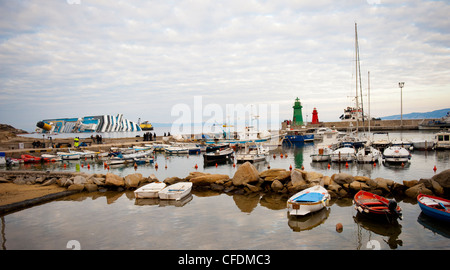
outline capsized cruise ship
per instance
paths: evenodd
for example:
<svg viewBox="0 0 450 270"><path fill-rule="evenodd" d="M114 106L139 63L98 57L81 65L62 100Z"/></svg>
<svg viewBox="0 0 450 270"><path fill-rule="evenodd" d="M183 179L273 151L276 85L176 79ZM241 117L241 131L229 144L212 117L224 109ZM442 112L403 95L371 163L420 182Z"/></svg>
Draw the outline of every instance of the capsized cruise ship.
<svg viewBox="0 0 450 270"><path fill-rule="evenodd" d="M49 119L43 120L38 122L36 132L41 133L70 133L93 132L115 132L138 131L142 130L140 126L136 123L127 119L123 118L123 114L117 114L117 116L108 115L92 116L87 116L80 118L69 118Z"/></svg>

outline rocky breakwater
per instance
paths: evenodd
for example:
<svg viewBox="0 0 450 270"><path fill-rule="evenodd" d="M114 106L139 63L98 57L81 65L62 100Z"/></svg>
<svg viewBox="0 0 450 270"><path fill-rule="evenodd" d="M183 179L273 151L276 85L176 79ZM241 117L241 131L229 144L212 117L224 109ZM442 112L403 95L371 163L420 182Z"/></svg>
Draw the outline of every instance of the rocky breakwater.
<svg viewBox="0 0 450 270"><path fill-rule="evenodd" d="M168 185L183 181L189 181L193 183L193 190L211 190L228 193L239 194L262 193L274 193L291 195L315 185L320 185L325 187L333 198L351 197L360 190L364 190L384 196L404 196L412 198L416 198L419 193L434 195L446 198L450 198L450 169L435 175L429 179L409 180L396 181L382 178L371 179L364 176L355 176L345 173L339 173L328 176L315 172L310 172L298 169L289 170L283 169L270 169L260 172L250 163L246 162L238 167L235 173L232 177L222 174L212 174L201 172L190 172L186 178L170 177L163 180ZM147 183L160 181L153 174L145 178L140 172L121 177L112 173L102 174L96 174L60 172L22 172L6 171L0 173L0 182L22 185L57 185L67 188L67 190L80 192L85 191L90 192L106 190L122 191L126 189L133 190Z"/></svg>
<svg viewBox="0 0 450 270"><path fill-rule="evenodd" d="M265 193L271 192L291 195L315 185L320 185L325 187L333 198L351 197L360 190L368 191L383 196L394 196L416 198L419 193L434 195L448 198L450 195L450 170L444 171L428 179L412 180L402 180L402 183L390 179L380 178L373 179L363 176L355 176L345 173L340 173L334 174L330 177L316 172L310 172L298 169L290 171L283 169L270 169L260 172L250 163L248 162L239 166L233 177L227 175L217 174L211 174L200 172L192 172L185 178L172 177L164 180L167 184L171 184L181 181L189 181L193 183L193 190L202 190L209 189L222 192L240 194L245 194L258 192Z"/></svg>

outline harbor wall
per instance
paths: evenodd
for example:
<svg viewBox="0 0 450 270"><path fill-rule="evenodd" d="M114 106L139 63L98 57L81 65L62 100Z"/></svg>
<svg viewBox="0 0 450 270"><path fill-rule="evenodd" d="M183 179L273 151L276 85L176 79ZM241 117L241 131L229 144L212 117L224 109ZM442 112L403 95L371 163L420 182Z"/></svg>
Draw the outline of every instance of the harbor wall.
<svg viewBox="0 0 450 270"><path fill-rule="evenodd" d="M370 131L378 131L401 130L418 130L419 125L424 119L404 119L403 121L399 120L370 120ZM351 128L354 130L356 130L356 122L348 121L340 121L336 122L321 122L318 124L308 124L307 126L308 128L319 127L325 127L334 128L341 131L345 131ZM358 122L359 130L364 130L362 129L368 130L369 125L369 121L365 121L363 122ZM352 128L350 125L352 122Z"/></svg>

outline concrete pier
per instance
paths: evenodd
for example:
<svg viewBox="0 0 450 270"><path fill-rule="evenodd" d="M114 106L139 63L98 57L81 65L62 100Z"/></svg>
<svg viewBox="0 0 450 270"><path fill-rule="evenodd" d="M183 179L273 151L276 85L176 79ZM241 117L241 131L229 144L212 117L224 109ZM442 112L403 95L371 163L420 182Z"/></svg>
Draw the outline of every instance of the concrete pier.
<svg viewBox="0 0 450 270"><path fill-rule="evenodd" d="M418 130L419 125L424 119L407 119L409 120L404 119L403 121L399 120L370 120L370 131L387 131L410 130ZM350 129L350 123L352 123L352 130L356 130L356 122L346 121L340 121L336 122L321 122L318 124L312 124L308 123L307 128L321 127L325 127L334 128L341 131L345 131ZM369 125L369 121L364 121L364 123L360 121L358 124L359 130L368 130Z"/></svg>

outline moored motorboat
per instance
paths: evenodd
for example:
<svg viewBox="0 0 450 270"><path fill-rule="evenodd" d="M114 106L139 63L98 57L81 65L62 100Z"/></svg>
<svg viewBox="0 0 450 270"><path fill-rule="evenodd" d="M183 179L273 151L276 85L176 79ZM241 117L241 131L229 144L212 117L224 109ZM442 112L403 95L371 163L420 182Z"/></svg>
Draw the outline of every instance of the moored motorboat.
<svg viewBox="0 0 450 270"><path fill-rule="evenodd" d="M410 152L406 149L402 147L398 146L390 146L383 151L383 158L385 162L392 163L406 163L410 160L411 156Z"/></svg>
<svg viewBox="0 0 450 270"><path fill-rule="evenodd" d="M171 200L180 200L191 192L192 186L192 182L179 182L172 185L166 187L160 191L159 191L158 195L160 199Z"/></svg>
<svg viewBox="0 0 450 270"><path fill-rule="evenodd" d="M251 162L256 162L265 160L269 153L269 151L267 148L263 148L261 144L256 144L254 148L251 149L249 143L245 144L244 152L236 153L236 161L239 163L243 163L248 161Z"/></svg>
<svg viewBox="0 0 450 270"><path fill-rule="evenodd" d="M367 145L362 148L359 149L356 155L356 159L358 163L371 163L378 162L378 161L381 157L382 156L380 151L377 149L371 146L370 146Z"/></svg>
<svg viewBox="0 0 450 270"><path fill-rule="evenodd" d="M203 155L205 164L206 163L218 163L225 162L230 159L233 156L234 150L230 148L224 148L224 149L213 151L215 152L208 152L204 154Z"/></svg>
<svg viewBox="0 0 450 270"><path fill-rule="evenodd" d="M300 215L301 216L314 212L318 211L328 205L330 198L328 191L324 187L317 185L304 190L295 194L289 198L287 202L288 214L292 216L296 216Z"/></svg>
<svg viewBox="0 0 450 270"><path fill-rule="evenodd" d="M165 188L166 184L162 182L154 182L145 185L141 187L134 191L135 197L136 198L159 198L159 192Z"/></svg>
<svg viewBox="0 0 450 270"><path fill-rule="evenodd" d="M61 157L64 160L77 160L81 158L81 155L80 154L64 152L57 152L57 155Z"/></svg>
<svg viewBox="0 0 450 270"><path fill-rule="evenodd" d="M189 149L187 147L183 146L180 146L175 145L165 148L165 153L170 154L187 154L189 153Z"/></svg>
<svg viewBox="0 0 450 270"><path fill-rule="evenodd" d="M333 151L328 145L322 145L324 144L320 145L319 145L315 148L314 148L313 152L310 156L313 162L320 162L329 161L330 159L330 155L331 155Z"/></svg>
<svg viewBox="0 0 450 270"><path fill-rule="evenodd" d="M361 214L370 218L376 219L376 220L392 222L398 219L402 219L402 211L400 207L395 200L389 200L381 196L365 191L361 190L355 194L353 202L355 205L355 209Z"/></svg>
<svg viewBox="0 0 450 270"><path fill-rule="evenodd" d="M435 143L433 140L421 139L420 139L417 138L412 140L412 145L415 150L430 150L434 148Z"/></svg>
<svg viewBox="0 0 450 270"><path fill-rule="evenodd" d="M49 161L52 162L60 161L62 160L61 156L52 154L41 154L41 158L45 158L44 159Z"/></svg>
<svg viewBox="0 0 450 270"><path fill-rule="evenodd" d="M446 222L450 222L450 200L434 196L422 194L419 194L417 198L418 203L423 213L430 217L438 219Z"/></svg>
<svg viewBox="0 0 450 270"><path fill-rule="evenodd" d="M352 147L343 147L333 151L330 155L331 161L334 162L353 162L355 159L355 149Z"/></svg>

